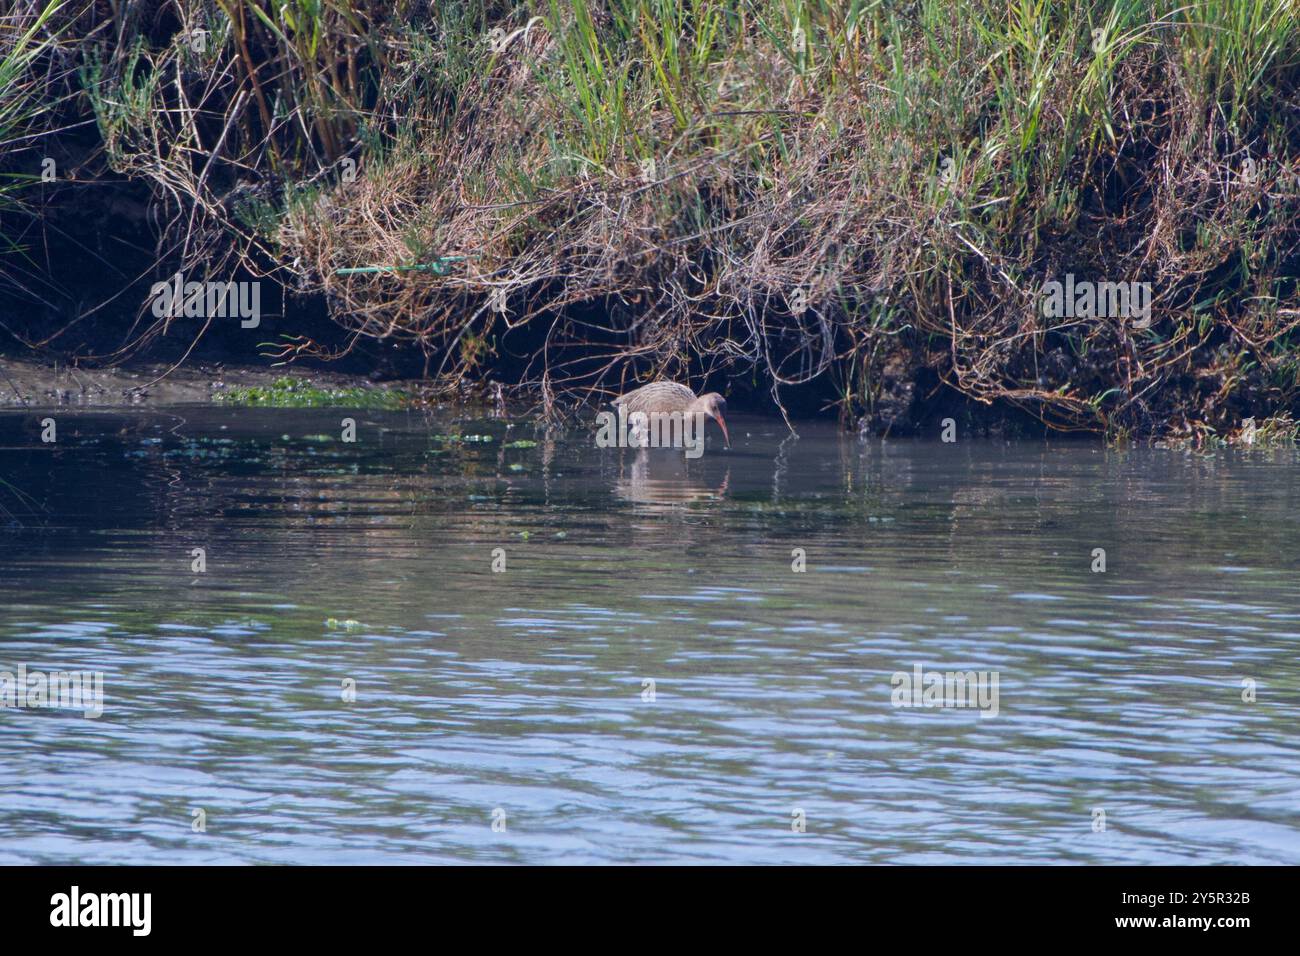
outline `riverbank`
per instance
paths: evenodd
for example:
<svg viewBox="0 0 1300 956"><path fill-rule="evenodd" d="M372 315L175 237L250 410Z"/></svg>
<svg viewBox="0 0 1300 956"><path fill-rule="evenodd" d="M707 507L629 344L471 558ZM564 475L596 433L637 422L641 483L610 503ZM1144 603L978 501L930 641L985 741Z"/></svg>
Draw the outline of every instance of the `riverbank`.
<svg viewBox="0 0 1300 956"><path fill-rule="evenodd" d="M0 357L0 407L139 407L196 404L333 405L342 406L393 407L423 394L419 381L372 383L363 376L320 370L198 363L173 366L146 362L111 368L83 368Z"/></svg>
<svg viewBox="0 0 1300 956"><path fill-rule="evenodd" d="M976 420L1030 417L1039 427L1124 438L1215 440L1258 422L1300 419L1300 8L1291 0L1078 0L1008 5L997 0L689 2L685 0L528 0L511 4L321 3L301 12L263 0L177 1L146 17L135 4L107 10L25 0L0 36L0 59L14 78L0 96L1 173L19 177L0 196L25 257L18 276L0 252L0 349L16 342L39 354L163 357L154 347L219 336L285 360L418 354L414 370L439 388L518 386L540 400L596 401L656 378L671 378L770 414L820 414L880 434L925 434L963 401ZM212 316L198 300L169 312L155 288L184 283L231 286L262 316Z"/></svg>

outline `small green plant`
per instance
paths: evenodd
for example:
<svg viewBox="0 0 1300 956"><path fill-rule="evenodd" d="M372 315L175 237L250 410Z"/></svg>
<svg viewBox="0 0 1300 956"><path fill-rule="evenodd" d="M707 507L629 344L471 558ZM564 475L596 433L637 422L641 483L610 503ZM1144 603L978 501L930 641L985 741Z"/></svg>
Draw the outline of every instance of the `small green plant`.
<svg viewBox="0 0 1300 956"><path fill-rule="evenodd" d="M354 386L350 387L323 387L312 384L309 380L285 376L265 386L237 386L217 395L217 400L227 404L286 408L335 407L381 409L400 409L412 400L412 395L397 390Z"/></svg>

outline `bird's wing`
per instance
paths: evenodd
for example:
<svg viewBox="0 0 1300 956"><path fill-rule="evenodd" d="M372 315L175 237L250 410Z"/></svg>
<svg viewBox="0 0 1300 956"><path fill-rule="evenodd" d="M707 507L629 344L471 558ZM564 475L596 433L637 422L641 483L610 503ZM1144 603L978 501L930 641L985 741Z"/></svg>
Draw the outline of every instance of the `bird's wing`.
<svg viewBox="0 0 1300 956"><path fill-rule="evenodd" d="M662 409L666 406L669 411L675 408L682 410L695 400L696 396L690 388L680 384L666 381L659 381L650 383L624 395L614 401L614 405L625 405L630 412L649 411L653 407Z"/></svg>
<svg viewBox="0 0 1300 956"><path fill-rule="evenodd" d="M643 386L615 398L611 403L614 406L626 405L630 408L632 408L640 395L644 390L645 386Z"/></svg>

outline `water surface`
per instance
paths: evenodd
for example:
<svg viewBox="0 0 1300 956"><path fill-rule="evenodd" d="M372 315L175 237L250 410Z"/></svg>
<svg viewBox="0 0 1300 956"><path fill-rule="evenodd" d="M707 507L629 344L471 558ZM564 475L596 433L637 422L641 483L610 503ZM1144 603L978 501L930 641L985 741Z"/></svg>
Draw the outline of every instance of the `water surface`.
<svg viewBox="0 0 1300 956"><path fill-rule="evenodd" d="M1075 442L865 441L810 423L793 439L780 422L736 417L730 453L711 446L703 459L594 448L590 434L446 414L182 407L134 412L0 412L0 670L90 670L104 673L104 716L49 709L0 709L0 863L845 862L898 863L1300 863L1300 504L1294 451L1206 454ZM999 674L999 712L893 706L891 676L915 668ZM40 418L57 419L57 442L42 444ZM356 419L357 442L340 442L342 417ZM193 548L205 549L206 571L193 571Z"/></svg>

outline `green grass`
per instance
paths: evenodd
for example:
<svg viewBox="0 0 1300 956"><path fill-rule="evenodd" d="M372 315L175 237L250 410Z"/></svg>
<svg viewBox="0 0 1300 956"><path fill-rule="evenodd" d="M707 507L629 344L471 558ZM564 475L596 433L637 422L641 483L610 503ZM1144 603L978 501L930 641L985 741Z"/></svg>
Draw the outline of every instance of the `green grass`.
<svg viewBox="0 0 1300 956"><path fill-rule="evenodd" d="M31 133L36 116L43 106L48 108L47 90L40 77L38 67L42 57L57 43L57 32L52 21L65 5L65 0L50 0L43 6L37 5L23 13L16 8L0 14L0 213L20 211L23 207L22 188L39 180L39 173L9 166L3 159L9 151L17 151ZM0 234L0 247L15 248L7 230Z"/></svg>
<svg viewBox="0 0 1300 956"><path fill-rule="evenodd" d="M225 404L283 408L303 408L330 407L376 409L397 409L403 407L413 399L407 392L387 389L356 387L324 388L302 379L283 377L268 385L231 388L216 395L217 400Z"/></svg>

